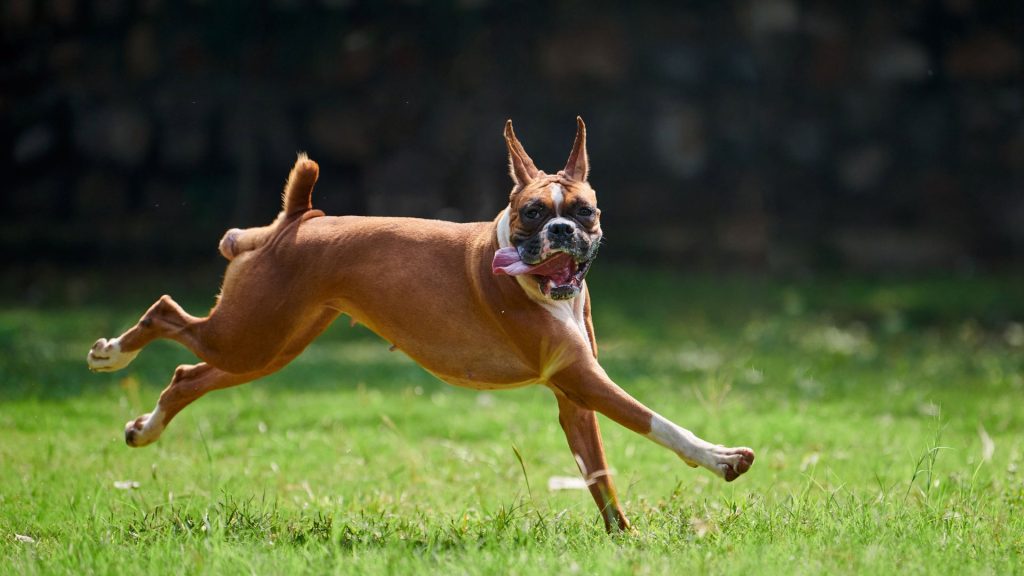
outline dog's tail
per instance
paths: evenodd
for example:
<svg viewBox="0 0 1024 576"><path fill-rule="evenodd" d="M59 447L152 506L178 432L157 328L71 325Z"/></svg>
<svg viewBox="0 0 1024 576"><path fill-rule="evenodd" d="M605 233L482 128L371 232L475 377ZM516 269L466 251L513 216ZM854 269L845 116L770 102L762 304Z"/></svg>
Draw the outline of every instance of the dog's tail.
<svg viewBox="0 0 1024 576"><path fill-rule="evenodd" d="M311 196L313 188L318 178L319 170L317 163L312 160L304 153L299 153L297 160L291 171L283 193L283 212L286 218L312 209Z"/></svg>
<svg viewBox="0 0 1024 576"><path fill-rule="evenodd" d="M219 243L219 250L224 257L230 261L242 253L261 247L287 223L298 217L306 218L322 215L322 211L312 211L311 195L319 173L319 166L304 153L300 153L291 171L282 195L282 210L274 222L267 226L247 229L234 228L227 231Z"/></svg>

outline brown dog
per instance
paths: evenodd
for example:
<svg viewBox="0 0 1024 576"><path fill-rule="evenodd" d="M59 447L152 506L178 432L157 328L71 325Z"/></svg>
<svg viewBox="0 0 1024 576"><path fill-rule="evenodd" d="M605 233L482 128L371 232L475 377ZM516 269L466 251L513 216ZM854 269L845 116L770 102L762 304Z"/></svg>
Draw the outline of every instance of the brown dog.
<svg viewBox="0 0 1024 576"><path fill-rule="evenodd" d="M230 261L217 304L204 319L191 316L168 296L161 297L130 330L116 338L98 340L87 356L93 371L112 371L125 367L150 340L167 337L184 345L204 362L178 367L153 411L127 423L125 437L130 447L154 443L177 412L207 392L252 381L285 367L342 312L364 324L446 383L478 389L502 389L537 384L549 387L557 398L560 424L609 530L627 528L606 463L595 411L672 450L690 466L703 466L729 482L748 470L755 456L750 448L728 448L705 441L640 404L612 381L598 363L585 275L595 256L602 236L595 193L589 184L585 124L578 118L578 132L566 167L554 175L538 170L515 136L510 120L504 128L514 186L507 206L493 221L467 224L405 218L329 217L311 207L311 193L318 176L318 165L301 154L285 187L283 211L269 227L228 231L219 248Z"/></svg>

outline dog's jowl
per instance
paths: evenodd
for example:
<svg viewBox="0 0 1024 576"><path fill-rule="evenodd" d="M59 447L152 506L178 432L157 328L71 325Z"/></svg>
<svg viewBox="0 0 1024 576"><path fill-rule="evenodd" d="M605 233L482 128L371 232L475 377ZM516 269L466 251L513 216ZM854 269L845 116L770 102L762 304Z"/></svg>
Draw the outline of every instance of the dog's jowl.
<svg viewBox="0 0 1024 576"><path fill-rule="evenodd" d="M181 343L202 360L199 364L179 366L153 411L127 423L124 437L131 447L153 443L179 411L209 391L245 383L279 370L297 356L341 313L361 322L442 380L463 387L492 390L539 384L553 391L568 443L609 530L628 528L609 474L595 411L673 451L690 466L702 466L729 482L750 469L754 451L709 443L644 406L615 384L599 365L585 277L597 254L602 236L596 193L589 183L585 123L577 118L577 135L565 168L549 175L537 168L507 122L504 132L513 184L507 207L492 221L464 224L406 218L332 217L312 208L311 197L319 166L301 154L286 184L283 210L269 227L227 231L219 248L229 262L218 302L206 317L191 316L167 295L154 302L135 326L116 338L98 340L87 355L90 369L108 372L126 367L147 343L161 337Z"/></svg>

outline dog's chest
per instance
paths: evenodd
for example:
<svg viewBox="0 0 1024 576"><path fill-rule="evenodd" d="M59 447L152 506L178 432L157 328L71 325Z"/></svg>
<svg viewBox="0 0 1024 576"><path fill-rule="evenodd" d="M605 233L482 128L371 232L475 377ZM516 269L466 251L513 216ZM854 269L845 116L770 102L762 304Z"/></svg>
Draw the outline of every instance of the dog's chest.
<svg viewBox="0 0 1024 576"><path fill-rule="evenodd" d="M586 290L578 297L569 301L556 301L538 302L544 310L543 314L549 314L554 319L558 332L522 335L520 339L540 342L536 363L532 363L524 374L523 364L512 360L512 349L518 347L522 350L524 342L514 343L509 347L496 350L491 362L483 363L476 370L472 366L460 371L442 371L432 370L428 362L419 361L421 365L439 379L455 386L480 390L488 390L520 387L536 384L546 384L553 375L574 360L572 350L580 350L577 346L566 347L563 342L565 337L582 342L588 352L592 347L585 316Z"/></svg>
<svg viewBox="0 0 1024 576"><path fill-rule="evenodd" d="M353 314L356 318L437 378L452 385L477 390L507 389L547 383L551 376L565 366L579 350L590 350L591 346L586 324L584 291L578 298L566 301L535 302L539 305L532 320L527 322L519 321L500 330L482 330L483 323L473 322L459 323L455 322L443 323L439 317L434 322L416 323L399 322L373 314ZM566 339L585 345L567 345Z"/></svg>

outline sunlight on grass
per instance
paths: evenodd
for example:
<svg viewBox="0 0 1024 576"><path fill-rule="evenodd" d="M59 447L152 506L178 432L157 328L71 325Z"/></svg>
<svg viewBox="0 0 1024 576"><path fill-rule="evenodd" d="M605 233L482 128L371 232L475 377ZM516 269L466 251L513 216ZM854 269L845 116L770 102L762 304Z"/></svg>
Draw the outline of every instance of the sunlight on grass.
<svg viewBox="0 0 1024 576"><path fill-rule="evenodd" d="M651 407L713 441L753 446L759 457L750 473L731 485L681 464L671 453L606 420L601 420L608 456L634 533L607 536L587 491L563 488L579 476L561 431L552 393L540 388L481 394L444 385L364 330L339 322L291 367L258 383L209 395L181 414L154 446L135 450L124 447L121 425L151 407L176 364L193 360L175 345L155 344L122 374L89 375L83 357L92 339L122 330L142 310L100 307L35 309L10 305L0 311L0 422L0 561L8 573L481 573L603 573L662 574L683 570L717 573L1013 573L1024 548L1023 412L1018 401L1024 391L1024 291L1018 279L881 282L769 282L735 278L693 278L647 273L640 287L621 269L596 275L592 289L602 362L613 379Z"/></svg>

